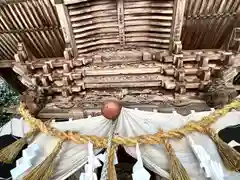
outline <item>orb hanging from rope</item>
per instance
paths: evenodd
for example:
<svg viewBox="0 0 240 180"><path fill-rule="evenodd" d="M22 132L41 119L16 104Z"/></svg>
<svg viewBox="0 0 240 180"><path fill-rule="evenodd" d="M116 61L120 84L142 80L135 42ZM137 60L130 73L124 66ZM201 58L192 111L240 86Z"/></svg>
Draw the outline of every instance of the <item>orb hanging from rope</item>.
<svg viewBox="0 0 240 180"><path fill-rule="evenodd" d="M105 101L102 106L101 111L102 115L107 119L112 120L116 120L119 115L121 112L122 106L120 102L116 100L107 100L109 101Z"/></svg>

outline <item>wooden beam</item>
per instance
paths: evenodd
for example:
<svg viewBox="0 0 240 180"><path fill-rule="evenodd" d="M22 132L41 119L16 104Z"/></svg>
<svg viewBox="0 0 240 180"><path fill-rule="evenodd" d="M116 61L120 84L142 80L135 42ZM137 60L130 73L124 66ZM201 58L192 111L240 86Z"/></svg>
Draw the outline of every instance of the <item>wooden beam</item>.
<svg viewBox="0 0 240 180"><path fill-rule="evenodd" d="M61 0L63 1L65 5L76 4L76 3L85 2L89 0Z"/></svg>
<svg viewBox="0 0 240 180"><path fill-rule="evenodd" d="M168 101L167 103L152 104L140 103L134 103L124 102L122 101L123 106L130 109L135 109L147 111L153 112L152 111L156 110L156 112L167 113L172 113L174 110L181 114L188 115L190 112L189 107L191 104L191 110L200 111L209 111L210 109L205 103L204 101L200 100L188 100L184 99L186 100L179 104L173 103ZM42 109L42 111L36 117L44 121L46 120L53 119L67 119L71 118L75 119L86 118L89 116L93 116L92 117L101 115L101 111L99 107L94 109L90 108L88 109L76 108L67 110L59 109L57 110L53 108L49 107L46 107ZM8 108L4 109L9 113L18 114L20 113L16 110L17 106L16 107ZM103 103L98 101L99 105Z"/></svg>
<svg viewBox="0 0 240 180"><path fill-rule="evenodd" d="M85 70L85 76L98 76L115 75L127 75L146 74L150 74L159 73L159 75L162 71L162 67L152 67L150 68L131 68L117 69L109 70L111 69L95 70Z"/></svg>
<svg viewBox="0 0 240 180"><path fill-rule="evenodd" d="M117 0L117 6L118 18L119 34L119 38L121 46L124 46L125 44L125 27L124 18L125 20L124 15L124 0Z"/></svg>
<svg viewBox="0 0 240 180"><path fill-rule="evenodd" d="M77 56L77 50L75 42L73 35L73 32L69 16L69 13L67 7L64 3L63 0L55 0L55 4L57 12L62 29L64 37L65 43L71 47L68 47L73 49L74 56Z"/></svg>
<svg viewBox="0 0 240 180"><path fill-rule="evenodd" d="M172 25L171 40L170 49L170 53L172 52L173 44L174 41L180 41L181 37L183 23L184 19L184 15L185 9L186 0L174 0L174 8L173 21Z"/></svg>
<svg viewBox="0 0 240 180"><path fill-rule="evenodd" d="M15 61L16 60L0 60L0 69L3 68L11 68L13 64Z"/></svg>

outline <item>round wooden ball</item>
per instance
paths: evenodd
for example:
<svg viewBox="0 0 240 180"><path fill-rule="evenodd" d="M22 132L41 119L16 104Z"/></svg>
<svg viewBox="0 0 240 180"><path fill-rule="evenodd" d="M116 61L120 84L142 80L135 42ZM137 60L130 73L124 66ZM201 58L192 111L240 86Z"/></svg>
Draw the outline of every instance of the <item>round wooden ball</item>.
<svg viewBox="0 0 240 180"><path fill-rule="evenodd" d="M102 115L107 119L112 120L116 120L119 115L121 112L122 106L120 102L119 101L112 100L104 102L103 107L102 105L101 111Z"/></svg>

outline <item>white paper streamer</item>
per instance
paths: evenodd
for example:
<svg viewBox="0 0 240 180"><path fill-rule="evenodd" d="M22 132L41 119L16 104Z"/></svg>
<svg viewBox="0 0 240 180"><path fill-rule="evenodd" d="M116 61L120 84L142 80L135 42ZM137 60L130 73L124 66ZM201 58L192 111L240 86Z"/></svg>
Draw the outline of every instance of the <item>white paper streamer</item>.
<svg viewBox="0 0 240 180"><path fill-rule="evenodd" d="M85 173L81 173L80 178L80 180L97 180L97 176L95 172L94 172L96 168L100 167L101 165L101 164L98 159L94 154L93 147L93 145L90 141L88 144L88 164L85 165L84 170L85 168Z"/></svg>
<svg viewBox="0 0 240 180"><path fill-rule="evenodd" d="M219 162L213 161L212 161L209 155L202 146L198 145L195 144L191 137L188 136L187 138L191 146L193 151L200 163L200 167L203 169L204 173L207 178L211 178L213 180L224 180L224 175L222 167Z"/></svg>
<svg viewBox="0 0 240 180"><path fill-rule="evenodd" d="M142 159L141 154L138 143L136 146L136 149L137 160L136 164L133 167L133 172L132 176L133 180L149 180L151 176L149 172L144 168Z"/></svg>
<svg viewBox="0 0 240 180"><path fill-rule="evenodd" d="M188 141L188 142L192 149L200 164L200 168L203 170L205 177L210 178L213 180L224 180L224 175L222 167L220 163L212 160L210 156L204 148L200 145L195 144L195 143L191 137L191 135L187 135L186 138ZM195 115L195 111L193 110L191 110L191 114L194 115Z"/></svg>
<svg viewBox="0 0 240 180"><path fill-rule="evenodd" d="M36 144L32 144L25 149L23 151L23 157L22 157L16 161L16 168L12 169L10 172L13 180L21 180L24 175L30 170L32 166L36 161L40 154L40 147Z"/></svg>

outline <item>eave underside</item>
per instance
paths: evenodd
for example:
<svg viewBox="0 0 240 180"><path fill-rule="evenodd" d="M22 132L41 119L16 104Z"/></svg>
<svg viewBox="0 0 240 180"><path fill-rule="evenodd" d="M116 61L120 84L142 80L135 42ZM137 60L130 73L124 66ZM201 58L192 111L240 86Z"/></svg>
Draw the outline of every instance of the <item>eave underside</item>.
<svg viewBox="0 0 240 180"><path fill-rule="evenodd" d="M21 91L25 88L46 91L52 102L48 103L41 113L47 118L51 118L55 111L61 117L73 116L82 117L99 113L99 107L106 98L116 98L134 108L141 106L145 109L166 109L160 104L167 104L175 99L186 102L202 99L200 91L209 83L216 72L223 68L227 69L232 67L236 68L240 65L236 63L239 58L239 47L238 26L240 22L238 16L240 0L223 1L219 0L215 1L173 0L162 1L148 0L104 0L100 1L94 0L82 1L78 0L52 1L48 0L38 1L21 1L9 1L5 4L0 5L0 69L1 74L9 83ZM70 102L74 102L73 110L64 109L64 103L67 107ZM201 100L198 104L205 104Z"/></svg>

